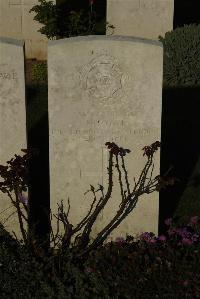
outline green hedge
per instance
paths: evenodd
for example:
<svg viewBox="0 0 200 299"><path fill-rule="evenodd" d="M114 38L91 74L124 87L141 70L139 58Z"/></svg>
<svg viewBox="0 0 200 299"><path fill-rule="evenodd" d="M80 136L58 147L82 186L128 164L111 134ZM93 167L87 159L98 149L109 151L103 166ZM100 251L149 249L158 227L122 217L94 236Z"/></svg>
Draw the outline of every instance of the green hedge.
<svg viewBox="0 0 200 299"><path fill-rule="evenodd" d="M159 35L159 40L163 43L164 51L164 86L173 87L200 86L200 25L192 24L190 25L184 25L184 27L177 28L174 30L166 33L164 38Z"/></svg>

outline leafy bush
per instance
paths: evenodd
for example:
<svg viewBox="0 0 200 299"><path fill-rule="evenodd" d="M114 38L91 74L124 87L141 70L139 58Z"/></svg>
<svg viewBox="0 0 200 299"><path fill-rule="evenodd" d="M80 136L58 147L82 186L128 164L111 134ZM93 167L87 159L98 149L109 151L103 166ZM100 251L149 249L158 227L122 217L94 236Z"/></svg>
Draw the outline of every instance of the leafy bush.
<svg viewBox="0 0 200 299"><path fill-rule="evenodd" d="M178 86L194 86L200 85L200 25L192 24L188 25L184 25L184 27L177 28L174 30L166 33L164 38L159 35L159 40L163 43L164 49L164 86L171 86L169 87Z"/></svg>
<svg viewBox="0 0 200 299"><path fill-rule="evenodd" d="M174 178L168 178L164 176L160 176L152 177L154 164L154 155L160 146L160 142L157 141L152 144L143 148L143 156L147 157L146 163L138 180L135 180L135 186L131 188L128 175L125 164L124 157L131 151L118 146L113 142L106 142L105 144L109 150L108 173L108 184L106 192L104 186L100 185L96 190L92 184L87 192L91 192L93 196L93 202L90 209L87 214L75 227L69 222L68 217L70 207L69 198L68 201L69 207L67 213L63 210L63 203L58 204L58 212L56 216L58 225L55 235L51 228L51 238L54 248L58 247L61 252L72 246L79 256L85 256L92 250L103 244L107 237L127 216L135 207L141 195L158 191L165 186L174 184ZM0 165L0 175L3 180L0 184L0 191L7 194L9 199L15 207L17 211L18 219L22 236L24 242L30 249L34 243L34 247L37 238L34 225L28 222L29 216L29 203L28 198L24 197L23 192L26 191L30 182L29 169L29 163L33 156L38 154L38 149L21 149L25 153L23 156L17 155L8 162L6 166ZM95 239L91 242L90 237L93 226L99 214L104 208L112 194L113 186L113 173L114 159L116 162L115 166L118 173L121 198L121 202L115 216L110 221L98 234ZM64 233L60 235L59 222L64 226ZM23 226L25 220L29 226L29 231ZM121 165L118 163L121 158ZM74 241L71 237L75 237ZM122 179L124 176L124 183Z"/></svg>
<svg viewBox="0 0 200 299"><path fill-rule="evenodd" d="M29 181L29 160L36 154L38 154L37 150L23 149L24 154L23 157L17 155L8 162L6 166L0 165L0 175L3 180L0 183L0 191L7 194L12 203L16 208L21 232L23 239L22 243L24 255L19 254L10 260L10 267L7 267L7 273L4 267L9 264L9 254L4 266L3 271L7 274L7 278L2 280L4 291L2 294L9 297L10 290L17 286L22 279L23 292L30 292L25 290L29 280L32 280L31 290L37 289L37 294L38 298L45 297L44 292L48 293L49 298L54 298L54 292L58 294L57 287L63 295L69 294L70 298L104 298L108 298L107 293L109 291L103 278L99 275L97 283L92 275L91 280L85 275L83 266L91 252L97 250L102 246L107 237L126 217L134 208L142 194L157 191L166 186L174 184L174 178L167 178L159 175L154 178L152 176L153 161L154 155L160 146L160 142L157 141L152 144L143 148L143 156L146 156L147 160L139 178L135 182L133 189L131 189L127 172L125 165L124 157L131 152L129 149L125 149L112 142L105 142L109 151L108 172L108 182L107 191L104 193L104 188L101 184L96 190L91 184L88 191L92 193L94 199L90 209L86 216L74 227L68 220L69 208L67 214L63 209L63 204L58 205L58 213L56 217L58 221L64 225L64 233L60 234L59 228L55 235L52 230L51 241L53 244L53 248L47 248L48 244L41 244L34 230L34 225L29 223L29 231L24 226L23 220L28 221L29 213L29 202L27 197L23 196L23 191L26 191ZM118 211L111 221L104 227L92 241L90 239L91 229L99 214L105 206L110 198L112 193L113 183L113 165L118 173L121 192L121 201ZM21 269L22 275L15 278L17 274L17 269ZM22 294L20 285L18 294ZM76 240L71 240L74 234ZM6 255L1 259L6 260ZM34 281L34 275L38 278ZM16 282L12 283L12 277ZM121 181L124 176L124 182ZM11 282L11 286L9 280L9 276ZM60 294L58 298L62 298Z"/></svg>
<svg viewBox="0 0 200 299"><path fill-rule="evenodd" d="M114 242L109 243L95 252L91 253L85 265L85 271L89 280L91 279L96 287L100 285L107 292L108 298L200 298L200 269L200 231L199 226L200 222L198 217L192 217L189 223L183 226L176 226L169 218L167 221L169 228L166 236L162 235L157 237L152 233L143 233L136 242L133 237L129 236L124 240L119 238Z"/></svg>
<svg viewBox="0 0 200 299"><path fill-rule="evenodd" d="M44 270L41 264L40 265L32 255L27 251L26 247L21 244L10 236L5 230L0 223L0 289L1 299L10 298L54 298L51 296L52 292L50 285L48 281L44 275Z"/></svg>
<svg viewBox="0 0 200 299"><path fill-rule="evenodd" d="M170 219L165 220L168 227L167 234L156 237L153 233L149 232L142 233L137 240L128 235L125 241L123 238L118 238L113 242L108 243L91 252L86 260L77 259L72 251L68 249L59 256L54 251L39 263L35 258L28 254L25 248L16 244L12 247L10 243L1 242L0 251L0 257L1 263L0 270L4 274L0 276L1 294L1 298L68 298L83 299L104 298L111 299L132 298L136 299L165 298L191 299L200 298L200 222L199 217L193 216L186 225L178 226Z"/></svg>
<svg viewBox="0 0 200 299"><path fill-rule="evenodd" d="M182 286L175 289L174 285L182 281L178 276L182 275L184 283L193 279L193 283L189 284L188 295L192 288L198 295L198 261L194 251L188 251L188 246L192 250L200 240L199 233L193 233L191 226L195 225L199 218L195 217L190 221L191 234L184 230L177 245L170 241L166 244L166 237L160 236L157 241L153 233L145 233L140 236L140 240L132 243L133 238L129 236L126 241L119 239L109 244L103 245L107 237L124 219L134 208L142 194L148 194L174 184L175 178L163 176L152 177L152 171L154 155L161 143L157 141L152 144L143 148L143 156L146 156L147 160L139 178L132 189L129 180L125 164L125 156L130 153L130 149L125 149L112 142L105 142L109 151L108 172L108 182L107 191L104 193L104 188L101 184L97 190L90 184L90 191L94 199L88 214L74 227L68 220L69 208L67 214L63 209L63 204L58 205L57 221L63 224L65 233L61 234L59 230L51 235L53 247L44 247L38 240L33 228L29 226L28 232L24 227L23 220L28 220L29 212L29 199L23 196L22 191L26 191L29 182L28 167L30 159L36 154L38 150L21 150L25 153L22 157L17 155L8 162L6 166L0 165L0 173L2 180L0 184L0 191L7 194L17 211L23 241L14 244L12 239L8 246L1 242L0 257L2 262L0 269L2 273L0 277L2 298L78 298L82 299L95 298L130 298L130 294L135 298L155 298L167 293L184 295ZM113 165L118 173L121 196L121 201L118 211L111 221L102 229L94 239L90 241L90 235L92 227L101 211L107 203L112 194L113 178ZM188 252L192 257L187 265L179 266L181 260L188 256ZM165 289L166 273L171 277L171 289ZM167 268L173 261L176 265L167 272ZM180 235L180 231L176 230L169 236ZM169 261L164 263L164 253ZM191 274L187 274L188 266ZM178 274L174 277L175 269ZM191 267L195 268L192 274ZM175 247L178 251L173 253ZM132 282L127 286L127 281ZM71 239L75 234L75 240ZM100 192L100 199L97 197Z"/></svg>
<svg viewBox="0 0 200 299"><path fill-rule="evenodd" d="M105 34L106 21L102 22L105 17L95 11L95 3L89 1L87 6L80 1L69 0L65 2L61 2L60 4L54 4L53 1L39 0L39 5L33 6L29 13L35 12L34 20L35 20L45 25L38 30L43 34L46 35L48 39L60 38L76 36L80 35L99 34ZM100 29L98 25L101 25L101 31Z"/></svg>
<svg viewBox="0 0 200 299"><path fill-rule="evenodd" d="M39 0L40 4L41 5L36 5L29 11L31 12L35 12L36 14L34 18L34 19L42 24L44 24L44 26L38 30L41 34L45 34L48 38L53 38L53 37L58 35L58 33L56 29L57 27L57 14L56 5L54 5L53 1Z"/></svg>
<svg viewBox="0 0 200 299"><path fill-rule="evenodd" d="M33 66L32 71L33 80L38 82L43 83L47 82L47 63L46 61L42 61L38 63Z"/></svg>

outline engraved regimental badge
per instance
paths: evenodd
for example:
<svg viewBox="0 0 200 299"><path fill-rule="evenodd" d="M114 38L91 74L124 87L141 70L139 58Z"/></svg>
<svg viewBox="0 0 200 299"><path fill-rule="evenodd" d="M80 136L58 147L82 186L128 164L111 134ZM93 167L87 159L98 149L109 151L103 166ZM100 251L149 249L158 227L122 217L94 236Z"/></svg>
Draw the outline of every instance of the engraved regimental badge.
<svg viewBox="0 0 200 299"><path fill-rule="evenodd" d="M80 77L81 85L82 89L87 93L89 97L96 99L102 99L106 100L113 99L117 97L122 94L123 88L123 74L116 62L114 58L107 54L99 55L93 59L86 65L82 69L80 73Z"/></svg>

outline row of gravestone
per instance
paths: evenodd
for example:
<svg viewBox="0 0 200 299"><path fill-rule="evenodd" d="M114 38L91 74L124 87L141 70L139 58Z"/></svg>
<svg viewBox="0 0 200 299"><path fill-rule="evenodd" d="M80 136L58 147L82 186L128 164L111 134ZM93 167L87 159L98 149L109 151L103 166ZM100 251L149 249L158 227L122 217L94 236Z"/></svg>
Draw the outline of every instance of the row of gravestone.
<svg viewBox="0 0 200 299"><path fill-rule="evenodd" d="M77 224L87 213L93 200L92 194L88 193L84 194L89 188L90 184L96 187L100 184L107 188L108 182L107 168L108 164L108 151L105 145L107 141L114 142L125 148L129 148L132 152L124 158L132 188L134 184L134 176L137 181L146 160L142 155L142 148L161 138L162 71L163 67L163 51L162 44L156 41L138 38L114 36L85 36L54 41L50 41L48 47L48 101L49 123L49 155L50 177L50 205L54 214L57 208L57 204L62 198L67 209L67 198L71 199L69 219L72 224ZM0 38L0 164L4 164L15 154L21 154L21 149L26 147L26 115L23 42L6 38ZM116 230L112 232L109 238L129 234L133 235L146 231L158 232L158 192L150 195L142 196L134 210ZM96 235L109 221L116 213L121 200L119 184L116 170L114 170L114 184L112 196L106 207L99 216L92 232L92 237ZM0 199L1 219L2 223L13 211L6 194L1 193ZM19 237L17 216L13 215L5 225L8 231L16 231ZM159 174L159 152L155 158L154 176Z"/></svg>
<svg viewBox="0 0 200 299"><path fill-rule="evenodd" d="M106 20L115 27L114 30L109 27L107 30L107 34L114 33L116 35L128 35L138 37L157 39L159 35L163 35L168 31L173 29L174 0L100 0L98 1L94 1L94 9L98 11L98 7L102 6L106 11ZM38 0L0 0L0 36L4 36L21 39L25 39L25 49L26 57L29 58L46 59L46 47L47 41L44 35L39 33L40 24L34 20L34 14L28 12L32 7L38 4L40 5ZM67 0L58 1L54 0L51 3L60 3L66 5ZM75 2L88 4L89 1L85 0L73 1Z"/></svg>

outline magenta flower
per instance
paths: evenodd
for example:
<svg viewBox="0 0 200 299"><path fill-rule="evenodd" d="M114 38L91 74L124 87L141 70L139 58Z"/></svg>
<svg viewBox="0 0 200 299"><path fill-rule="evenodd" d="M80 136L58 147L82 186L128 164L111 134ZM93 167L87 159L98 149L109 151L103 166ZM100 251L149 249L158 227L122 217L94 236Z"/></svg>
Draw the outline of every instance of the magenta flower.
<svg viewBox="0 0 200 299"><path fill-rule="evenodd" d="M194 225L198 223L199 217L198 216L194 216L190 218L189 224Z"/></svg>
<svg viewBox="0 0 200 299"><path fill-rule="evenodd" d="M156 243L156 239L151 239L147 242L154 244Z"/></svg>
<svg viewBox="0 0 200 299"><path fill-rule="evenodd" d="M185 286L187 286L189 282L190 281L186 280L184 281L183 281L182 285Z"/></svg>
<svg viewBox="0 0 200 299"><path fill-rule="evenodd" d="M166 240L166 236L164 235L160 235L158 238L159 241L165 242Z"/></svg>
<svg viewBox="0 0 200 299"><path fill-rule="evenodd" d="M172 223L172 218L169 218L164 221L167 226L170 226Z"/></svg>
<svg viewBox="0 0 200 299"><path fill-rule="evenodd" d="M140 235L140 239L145 240L149 240L151 237L149 233L147 232L145 232Z"/></svg>
<svg viewBox="0 0 200 299"><path fill-rule="evenodd" d="M191 234L192 236L191 232L188 231L186 227L182 227L184 228L172 228L167 231L167 232L169 236L173 236L174 235L179 236L183 238L187 238L187 239L191 238Z"/></svg>
<svg viewBox="0 0 200 299"><path fill-rule="evenodd" d="M189 283L189 281L187 278L186 280L182 280L178 281L178 284L183 285L181 286L187 287Z"/></svg>
<svg viewBox="0 0 200 299"><path fill-rule="evenodd" d="M179 235L184 238L185 236L185 238L189 238L191 235L191 233L186 229L188 228L183 227L185 228L176 228L175 231L177 234L178 235Z"/></svg>
<svg viewBox="0 0 200 299"><path fill-rule="evenodd" d="M174 229L169 229L167 232L169 236L171 236L175 234L176 232L176 230Z"/></svg>
<svg viewBox="0 0 200 299"><path fill-rule="evenodd" d="M125 239L122 237L118 237L115 239L115 243L122 244L122 243L126 243Z"/></svg>
<svg viewBox="0 0 200 299"><path fill-rule="evenodd" d="M140 239L149 243L155 243L156 241L157 240L153 237L155 237L154 233L150 232L151 233L147 232L145 232L140 235Z"/></svg>
<svg viewBox="0 0 200 299"><path fill-rule="evenodd" d="M18 196L20 202L22 202L26 207L28 204L28 197L21 193L19 193Z"/></svg>
<svg viewBox="0 0 200 299"><path fill-rule="evenodd" d="M182 240L182 244L187 245L192 245L193 243L193 241L192 240L187 238L183 238Z"/></svg>

